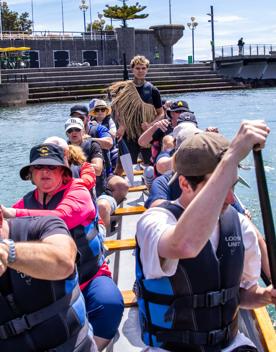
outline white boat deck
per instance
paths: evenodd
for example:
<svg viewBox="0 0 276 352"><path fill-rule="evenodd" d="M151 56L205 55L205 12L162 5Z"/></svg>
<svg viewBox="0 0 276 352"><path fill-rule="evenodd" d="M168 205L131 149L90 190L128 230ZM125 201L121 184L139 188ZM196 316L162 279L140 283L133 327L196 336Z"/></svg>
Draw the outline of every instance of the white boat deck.
<svg viewBox="0 0 276 352"><path fill-rule="evenodd" d="M140 337L140 331L138 321L138 310L136 306L131 308L125 308L122 320L120 325L119 330L112 343L106 348L106 352L137 352L142 350L145 346ZM135 276L135 258L133 250L129 250L125 251L119 251L108 256L109 262L109 266L113 274L113 278L121 291L128 290L132 290ZM121 239L135 237L137 219L138 220L141 215L129 215L118 218L118 226L116 230L108 239ZM145 198L146 196L141 192L128 193L127 200L122 203L123 207L140 205L144 205ZM135 183L140 184L141 182L141 177L135 175Z"/></svg>

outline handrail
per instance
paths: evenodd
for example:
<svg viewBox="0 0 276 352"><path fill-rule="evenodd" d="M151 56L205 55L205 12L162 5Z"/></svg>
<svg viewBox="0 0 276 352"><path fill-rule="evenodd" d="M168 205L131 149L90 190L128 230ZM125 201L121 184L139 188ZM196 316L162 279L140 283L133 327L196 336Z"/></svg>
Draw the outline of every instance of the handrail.
<svg viewBox="0 0 276 352"><path fill-rule="evenodd" d="M117 37L116 32L111 33L110 31L99 31L85 32L63 31L65 32L59 31L50 31L45 30L45 31L24 32L16 31L2 31L0 40L12 40L16 39L29 40L49 40L53 39L68 40L115 40Z"/></svg>
<svg viewBox="0 0 276 352"><path fill-rule="evenodd" d="M244 44L244 45L241 51L240 52L238 45L236 44L232 44L234 45L228 45L224 46L216 47L215 53L215 57L218 58L228 57L232 57L253 56L270 56L272 51L276 52L276 44Z"/></svg>

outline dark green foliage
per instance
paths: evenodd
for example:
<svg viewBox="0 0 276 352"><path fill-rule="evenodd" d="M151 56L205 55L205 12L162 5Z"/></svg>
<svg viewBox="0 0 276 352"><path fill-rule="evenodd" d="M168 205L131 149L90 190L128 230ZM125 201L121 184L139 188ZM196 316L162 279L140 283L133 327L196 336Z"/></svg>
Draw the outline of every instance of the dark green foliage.
<svg viewBox="0 0 276 352"><path fill-rule="evenodd" d="M118 5L112 6L106 5L106 9L103 10L103 13L106 18L111 18L117 20L121 20L122 22L122 27L127 27L127 21L130 20L139 19L143 19L149 16L148 14L138 14L138 13L143 11L146 7L147 6L141 6L137 1L135 5L130 6L126 5L125 1L123 1L123 5L121 6L116 6Z"/></svg>
<svg viewBox="0 0 276 352"><path fill-rule="evenodd" d="M30 32L31 30L32 22L29 18L29 14L28 12L24 12L20 14L18 14L18 12L13 11L8 8L8 4L4 1L2 4L2 30L5 31L17 31Z"/></svg>

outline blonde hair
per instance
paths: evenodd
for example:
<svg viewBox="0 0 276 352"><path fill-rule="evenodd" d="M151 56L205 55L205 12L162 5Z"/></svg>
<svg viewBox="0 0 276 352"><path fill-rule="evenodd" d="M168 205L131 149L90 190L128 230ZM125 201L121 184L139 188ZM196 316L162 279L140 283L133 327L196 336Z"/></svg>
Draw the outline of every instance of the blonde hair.
<svg viewBox="0 0 276 352"><path fill-rule="evenodd" d="M84 153L81 147L74 145L69 145L69 151L68 160L70 165L73 164L78 165L82 165L86 160L85 154Z"/></svg>
<svg viewBox="0 0 276 352"><path fill-rule="evenodd" d="M140 55L136 55L138 56L133 57L130 63L131 68L132 68L136 65L147 65L145 66L149 67L149 63L150 63L148 59L144 56Z"/></svg>

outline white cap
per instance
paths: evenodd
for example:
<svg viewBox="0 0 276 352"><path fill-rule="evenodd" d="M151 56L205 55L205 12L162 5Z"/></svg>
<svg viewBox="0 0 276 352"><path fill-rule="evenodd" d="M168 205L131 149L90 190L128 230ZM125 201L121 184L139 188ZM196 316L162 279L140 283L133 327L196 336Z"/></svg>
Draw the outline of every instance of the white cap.
<svg viewBox="0 0 276 352"><path fill-rule="evenodd" d="M73 128L77 128L82 130L84 129L84 125L82 120L79 118L69 118L65 123L65 131L66 133L69 129Z"/></svg>
<svg viewBox="0 0 276 352"><path fill-rule="evenodd" d="M173 137L175 138L175 142L176 148L177 149L184 140L193 134L203 132L202 130L196 127L194 123L188 122L184 122L186 123L182 123L176 126L173 131Z"/></svg>

